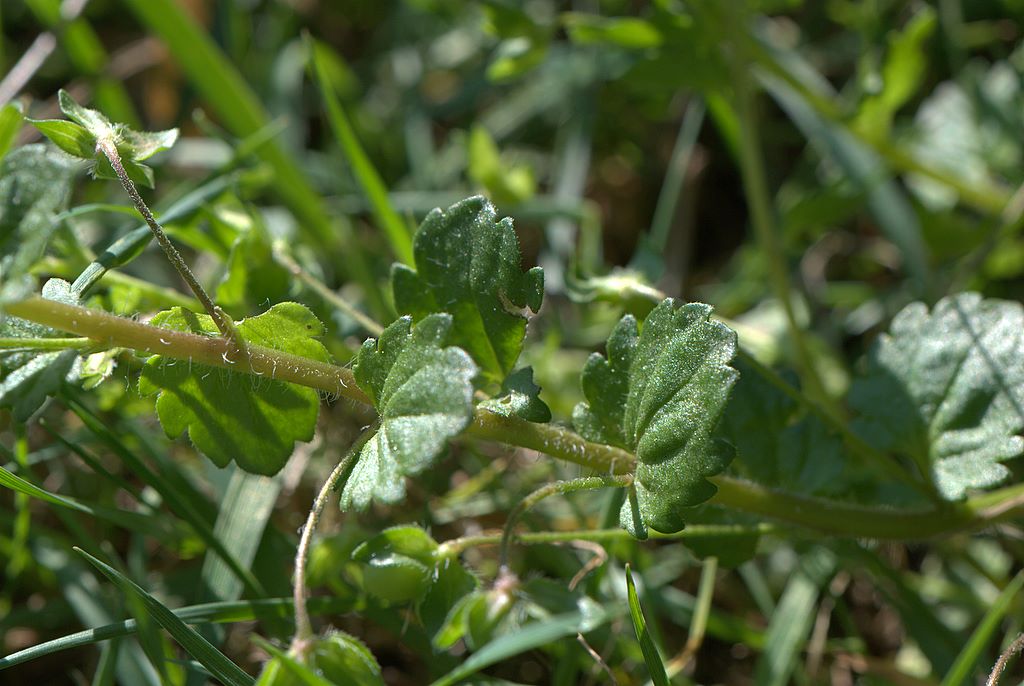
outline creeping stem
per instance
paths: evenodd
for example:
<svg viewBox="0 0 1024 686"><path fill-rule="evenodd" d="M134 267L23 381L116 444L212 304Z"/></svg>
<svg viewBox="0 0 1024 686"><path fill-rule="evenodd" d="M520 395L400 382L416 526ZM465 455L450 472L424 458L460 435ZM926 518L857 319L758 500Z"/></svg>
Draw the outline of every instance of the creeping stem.
<svg viewBox="0 0 1024 686"><path fill-rule="evenodd" d="M369 404L349 369L255 345L247 345L243 352L230 340L156 327L93 309L70 305L35 296L5 306L6 313L95 341L99 346L122 347L295 383ZM933 508L914 510L863 506L782 492L721 474L710 479L719 489L711 502L832 535L890 540L920 539L963 531L975 530L1024 515L1024 484L1018 484L972 497L960 503L942 503ZM477 408L466 435L533 450L612 476L633 473L636 459L631 453L615 447L589 442L568 428L552 424L538 424Z"/></svg>

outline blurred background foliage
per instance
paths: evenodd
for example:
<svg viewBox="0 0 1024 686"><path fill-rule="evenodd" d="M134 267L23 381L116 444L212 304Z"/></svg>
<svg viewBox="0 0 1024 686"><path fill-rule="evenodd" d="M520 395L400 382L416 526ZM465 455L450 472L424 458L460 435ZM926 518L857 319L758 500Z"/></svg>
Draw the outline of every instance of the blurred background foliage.
<svg viewBox="0 0 1024 686"><path fill-rule="evenodd" d="M16 100L30 117L56 116L56 89L63 87L117 121L152 129L180 126L184 139L157 159L155 205L166 212L197 191L206 202L177 214L167 228L236 319L288 298L306 301L331 327L327 343L338 360L350 359L362 330L292 270L314 277L377 317L390 310L385 285L394 253L384 223L415 224L430 209L482 192L515 220L526 264L544 266L548 297L525 354L558 421L566 421L580 396L577 372L622 312L645 313L655 292L712 303L762 365L800 367L773 281L771 254L752 232L743 155L762 157L795 316L805 328L828 393L838 397L869 344L903 305L967 289L1018 301L1024 293L1024 39L1020 0L503 1L377 0L0 0L0 100ZM316 488L365 418L341 401L324 413L317 441L299 450L284 474L255 486L198 459L183 440L168 445L131 380L141 361L122 354L112 380L87 397L69 390L29 429L0 414L0 461L51 491L142 512L139 522L80 515L0 491L0 639L5 653L137 612L90 574L69 546L102 551L171 606L238 598L244 591L205 555L213 539L250 542L239 555L266 597L286 596L296 534ZM1024 556L1019 527L1007 525L993 535L916 545L829 542L794 535L762 538L758 556L712 575L713 605L704 642L694 657L684 648L700 585L700 547L613 541L605 551L615 560L632 561L653 633L682 682L934 684L947 677L962 646L992 609ZM466 443L455 449L448 468L424 475L403 507L334 519L313 560L313 582L346 605L323 619L362 638L383 665L388 683L415 684L444 673L456 659L434 655L415 621L362 592L351 551L364 536L394 522L417 522L439 541L500 526L511 504L538 483L571 470L526 456ZM140 619L140 643L125 642L120 653L86 647L0 672L0 683L87 683L110 659L121 683L184 683L193 672L164 636ZM68 221L38 272L73 279L107 246L138 224L111 183L81 179L74 204L107 203ZM152 250L105 279L91 297L128 316L188 303L162 256ZM605 669L571 637L503 662L493 675L522 683L605 683ZM375 204L306 67L309 36L353 136L383 181L394 217ZM643 657L621 616L590 639L620 684L644 683ZM536 585L566 583L592 551L533 545L517 552ZM573 497L541 508L550 529L597 526L607 519L605 499ZM265 653L249 643L251 622L208 630L233 658L254 671ZM1002 637L1021 629L1021 614L1010 612L960 668L971 680L994 661ZM625 578L610 561L582 586L608 607L625 602ZM473 549L465 561L485 579L495 575L494 551ZM287 621L270 617L256 627L265 637L287 637ZM820 467L798 485L818 493L834 485ZM26 125L0 147L39 140ZM767 478L763 468L738 462L735 471ZM156 676L152 655L175 658Z"/></svg>

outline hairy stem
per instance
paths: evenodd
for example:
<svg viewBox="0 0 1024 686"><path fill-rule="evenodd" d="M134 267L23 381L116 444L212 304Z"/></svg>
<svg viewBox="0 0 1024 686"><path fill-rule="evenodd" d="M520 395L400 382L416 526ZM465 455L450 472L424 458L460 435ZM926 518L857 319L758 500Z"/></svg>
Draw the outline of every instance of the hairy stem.
<svg viewBox="0 0 1024 686"><path fill-rule="evenodd" d="M369 400L356 385L350 369L250 344L241 355L230 340L159 328L97 310L70 305L36 296L3 306L8 314L91 339L102 345L127 348L294 383L368 404ZM833 535L890 540L913 540L981 528L1024 515L1024 484L1018 484L972 497L960 503L938 503L934 508L911 510L879 506L869 507L781 492L721 474L709 480L719 488L711 502ZM555 458L574 463L606 475L630 474L635 468L636 456L620 448L589 442L568 428L552 424L538 424L512 417L502 417L479 407L465 435L542 452Z"/></svg>
<svg viewBox="0 0 1024 686"><path fill-rule="evenodd" d="M189 287L225 337L234 339L234 329L222 310L216 306L184 260L180 253L173 245L160 224L156 220L124 168L118 151L112 138L105 136L98 139L96 148L98 152L102 153L110 163L121 184L144 219L168 259Z"/></svg>
<svg viewBox="0 0 1024 686"><path fill-rule="evenodd" d="M511 541L514 536L514 528L520 516L527 510L546 498L554 495L570 493L583 490L593 490L603 488L621 488L630 486L633 482L633 478L631 475L599 476L586 477L565 481L558 481L542 486L517 503L508 516L503 531L500 546L500 569L508 570L508 554Z"/></svg>
<svg viewBox="0 0 1024 686"><path fill-rule="evenodd" d="M315 499L304 526L296 553L293 586L293 596L295 612L295 632L292 643L292 652L301 655L314 637L310 616L306 604L308 595L306 583L306 571L313 537L325 506L331 494L339 484L340 480L348 473L361 448L376 431L376 424L364 431L335 467L322 486Z"/></svg>

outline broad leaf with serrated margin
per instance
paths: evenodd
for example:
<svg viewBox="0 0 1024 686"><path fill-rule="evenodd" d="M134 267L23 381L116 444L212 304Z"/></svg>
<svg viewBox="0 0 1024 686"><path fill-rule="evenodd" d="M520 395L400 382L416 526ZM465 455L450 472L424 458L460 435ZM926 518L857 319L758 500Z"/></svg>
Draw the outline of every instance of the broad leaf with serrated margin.
<svg viewBox="0 0 1024 686"><path fill-rule="evenodd" d="M930 312L922 302L909 305L894 318L889 333L880 337L869 356L867 374L854 383L849 397L851 406L861 414L855 426L866 440L882 450L895 451L912 458L924 473L930 474L941 496L951 500L962 498L968 489L990 487L1005 480L1010 472L1001 462L1019 456L1024 450L1024 378L1024 308L1018 303L984 298L975 293L965 293L941 299Z"/></svg>
<svg viewBox="0 0 1024 686"><path fill-rule="evenodd" d="M594 353L583 370L582 385L586 401L576 407L572 418L577 430L589 440L617 445L633 452L637 456L636 482L621 510L621 525L642 538L648 527L665 533L679 531L684 525L683 509L708 500L717 490L706 478L722 472L732 458L732 447L712 435L739 374L729 365L735 353L736 334L720 323L709 321L711 307L695 302L678 308L672 299L666 299L647 315L641 330L633 316L624 316L609 338L606 357Z"/></svg>
<svg viewBox="0 0 1024 686"><path fill-rule="evenodd" d="M56 393L65 382L72 382L78 379L81 368L79 350L39 350L10 348L0 351L0 407L9 407L15 421L24 422L40 407L47 397ZM14 317L6 317L0 324L0 338L23 339L59 338L65 335L52 328ZM42 297L72 305L80 304L77 295L71 292L68 282L60 279L50 279L42 288Z"/></svg>
<svg viewBox="0 0 1024 686"><path fill-rule="evenodd" d="M157 413L167 435L173 438L186 431L197 448L219 466L224 467L233 459L244 471L271 476L283 467L293 450L295 441L308 441L313 437L319 406L319 396L316 390L268 378L166 358L158 355L147 360L140 379L140 391L144 394L159 393L156 404ZM315 338L323 334L323 325L308 309L297 303L287 302L275 305L263 314L239 321L235 327L243 341L319 361L330 361L326 348ZM216 335L217 328L209 316L195 314L180 307L156 315L151 322L155 326L206 335Z"/></svg>
<svg viewBox="0 0 1024 686"><path fill-rule="evenodd" d="M498 221L494 205L478 196L461 201L445 210L435 209L424 220L414 238L415 270L403 265L394 265L392 276L395 303L399 313L411 315L418 320L433 312L448 312L453 318L451 343L467 350L489 381L500 383L513 368L520 354L527 323L526 309L538 312L543 298L543 272L539 267L521 273L518 241L510 217Z"/></svg>
<svg viewBox="0 0 1024 686"><path fill-rule="evenodd" d="M354 362L354 372L358 386L370 397L380 416L380 427L361 450L341 495L341 508L365 508L373 498L386 503L396 502L405 495L404 477L420 473L430 466L452 438L466 428L473 415L473 379L479 371L467 353L456 347L444 347L452 327L452 316L432 313L413 326L411 317L403 317L391 324L377 340L369 339L363 345Z"/></svg>

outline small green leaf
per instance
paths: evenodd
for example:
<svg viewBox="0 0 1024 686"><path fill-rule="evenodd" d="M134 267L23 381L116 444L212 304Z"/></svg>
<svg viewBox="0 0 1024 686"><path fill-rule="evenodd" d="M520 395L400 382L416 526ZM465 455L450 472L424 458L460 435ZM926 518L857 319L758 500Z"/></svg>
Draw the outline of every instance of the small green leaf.
<svg viewBox="0 0 1024 686"><path fill-rule="evenodd" d="M144 366L139 387L143 394L159 393L156 404L157 412L166 434L173 438L186 431L197 448L219 466L224 467L233 459L243 470L271 476L281 469L291 454L296 441L308 441L313 437L319 406L319 397L315 390L263 377L154 356ZM236 328L243 341L320 361L329 361L327 350L314 338L324 333L321 322L304 306L291 302L278 304L260 315L239 321ZM209 316L195 314L181 308L175 308L153 317L152 324L170 329L214 336L218 331Z"/></svg>
<svg viewBox="0 0 1024 686"><path fill-rule="evenodd" d="M539 397L541 388L534 383L532 367L525 367L510 373L503 383L501 391L496 398L484 402L479 405L496 414L508 417L517 416L528 421L540 423L545 423L550 421L552 417L551 410Z"/></svg>
<svg viewBox="0 0 1024 686"><path fill-rule="evenodd" d="M20 105L18 102L9 103L0 108L0 161L4 158L10 149L16 138L18 133L22 126L24 121Z"/></svg>
<svg viewBox="0 0 1024 686"><path fill-rule="evenodd" d="M352 559L362 564L364 590L387 603L400 603L420 599L427 593L433 580L435 563L434 554L438 545L422 528L411 526L400 526L387 529L357 547L352 554Z"/></svg>
<svg viewBox="0 0 1024 686"><path fill-rule="evenodd" d="M648 632L646 623L636 590L630 567L627 563L625 570L627 585L627 599L632 623L652 682L657 686L668 686L669 682L663 661L656 645Z"/></svg>
<svg viewBox="0 0 1024 686"><path fill-rule="evenodd" d="M78 379L81 371L79 349L50 351L0 351L0 407L10 407L14 421L25 422L42 405L46 398L56 393L64 384L73 382ZM8 317L0 322L0 338L58 338L65 335L60 331L15 317ZM60 279L50 279L43 287L42 294L44 298L74 305L79 305L78 297L71 292L69 283Z"/></svg>
<svg viewBox="0 0 1024 686"><path fill-rule="evenodd" d="M126 172L135 184L153 188L154 180L152 169L140 163L160 151L172 147L178 136L178 129L153 132L142 132L136 131L123 124L112 122L100 112L81 106L66 91L60 90L59 101L62 112L73 121L51 120L28 120L39 130L64 151L76 157L94 161L93 173L97 178L116 179L116 175L109 161L103 153L97 150L97 142L108 139L114 143Z"/></svg>
<svg viewBox="0 0 1024 686"><path fill-rule="evenodd" d="M678 307L668 298L648 314L641 331L632 315L624 317L612 332L607 345L607 358L595 354L586 362L581 381L586 401L577 406L573 414L574 425L586 439L618 446L634 452L637 458L635 497L624 502L620 518L624 528L642 535L637 519L638 513L644 525L664 533L679 531L683 526L683 508L695 506L711 497L717 490L706 478L724 471L732 457L732 447L712 435L738 375L730 365L736 346L736 334L722 324L709 321L711 307L697 302Z"/></svg>
<svg viewBox="0 0 1024 686"><path fill-rule="evenodd" d="M414 237L415 271L403 265L396 265L391 273L396 307L401 314L408 314L419 320L433 312L447 312L453 319L451 343L467 350L489 381L500 383L513 368L521 351L527 323L527 310L538 312L543 298L543 272L539 267L521 273L518 241L510 218L497 221L496 208L480 196L461 201L444 211L436 209L427 216Z"/></svg>
<svg viewBox="0 0 1024 686"><path fill-rule="evenodd" d="M388 504L400 500L405 492L403 478L417 474L430 466L452 438L460 433L471 421L473 410L473 381L478 369L463 349L443 346L452 327L452 316L445 314L434 314L426 317L413 327L411 317L403 317L391 324L377 340L369 339L363 345L354 362L354 371L357 384L372 400L380 415L380 427L361 450L341 495L342 509L365 508L374 497Z"/></svg>
<svg viewBox="0 0 1024 686"><path fill-rule="evenodd" d="M336 631L325 637L315 639L305 662L259 641L274 657L267 664L256 686L321 686L345 684L372 686L384 683L379 664L367 647L356 638L344 632Z"/></svg>
<svg viewBox="0 0 1024 686"><path fill-rule="evenodd" d="M848 401L861 415L855 426L865 440L883 450L896 451L912 458L923 472L930 474L940 494L951 501L963 497L968 489L985 488L1003 482L1011 473L1001 462L1019 456L1024 450L1024 377L1024 307L1014 302L986 299L975 293L965 293L941 299L930 312L922 302L909 305L894 318L889 333L880 338L869 355L867 375L854 382Z"/></svg>
<svg viewBox="0 0 1024 686"><path fill-rule="evenodd" d="M92 159L95 155L96 138L84 127L76 123L64 120L29 120L33 125L47 138L65 152L75 157L86 159Z"/></svg>

